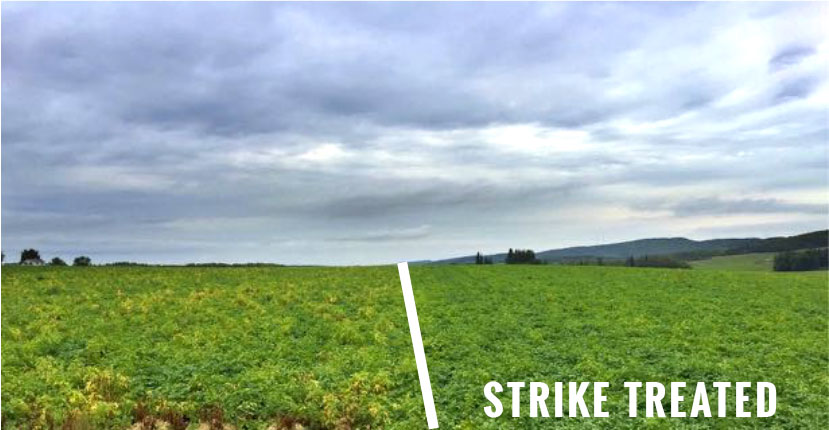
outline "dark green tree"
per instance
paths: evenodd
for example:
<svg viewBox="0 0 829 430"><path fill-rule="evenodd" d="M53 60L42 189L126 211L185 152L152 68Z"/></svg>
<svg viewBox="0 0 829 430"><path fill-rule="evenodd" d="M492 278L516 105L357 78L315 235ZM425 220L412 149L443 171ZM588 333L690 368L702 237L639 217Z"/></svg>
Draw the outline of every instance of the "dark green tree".
<svg viewBox="0 0 829 430"><path fill-rule="evenodd" d="M26 260L33 259L40 259L40 255L38 251L34 249L27 249L23 251L22 250L20 261L21 263Z"/></svg>
<svg viewBox="0 0 829 430"><path fill-rule="evenodd" d="M535 257L534 251L528 249L526 250L516 249L514 250L510 248L505 261L506 264L538 264L542 262Z"/></svg>
<svg viewBox="0 0 829 430"><path fill-rule="evenodd" d="M53 266L67 266L67 264L65 261L58 257L54 257L50 262L49 264Z"/></svg>
<svg viewBox="0 0 829 430"><path fill-rule="evenodd" d="M81 266L79 267L91 266L91 260L89 257L85 256L78 256L80 257L76 257L73 261L73 266Z"/></svg>
<svg viewBox="0 0 829 430"><path fill-rule="evenodd" d="M773 265L774 271L802 271L827 269L829 266L829 251L826 247L819 249L810 249L799 251L788 251L779 253L775 256Z"/></svg>

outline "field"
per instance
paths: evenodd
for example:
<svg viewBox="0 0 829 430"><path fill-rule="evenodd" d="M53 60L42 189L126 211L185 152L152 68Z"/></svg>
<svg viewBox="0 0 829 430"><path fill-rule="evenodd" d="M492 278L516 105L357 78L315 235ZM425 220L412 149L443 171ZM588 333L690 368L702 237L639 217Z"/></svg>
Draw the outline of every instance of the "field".
<svg viewBox="0 0 829 430"><path fill-rule="evenodd" d="M690 262L691 266L696 269L726 270L743 271L764 271L768 272L773 270L773 264L775 253L755 253L714 257L709 259Z"/></svg>
<svg viewBox="0 0 829 430"><path fill-rule="evenodd" d="M301 425L306 429L425 429L425 419L396 267L352 268L2 268L2 411L5 428L136 429L159 418L174 424L166 428L209 427L279 429ZM829 420L829 344L827 340L827 275L606 267L530 266L412 266L412 276L440 425L445 429L636 428L824 428ZM709 418L687 419L628 418L622 381L770 381L777 385L777 415L765 419ZM484 415L483 385L489 381L609 381L608 419L489 417Z"/></svg>

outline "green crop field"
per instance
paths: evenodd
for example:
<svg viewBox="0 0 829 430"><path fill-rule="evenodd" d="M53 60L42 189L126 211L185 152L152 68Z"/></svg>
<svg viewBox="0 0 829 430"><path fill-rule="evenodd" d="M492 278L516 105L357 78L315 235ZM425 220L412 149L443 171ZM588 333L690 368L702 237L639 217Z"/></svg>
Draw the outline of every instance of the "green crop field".
<svg viewBox="0 0 829 430"><path fill-rule="evenodd" d="M698 269L724 270L745 271L772 271L775 253L754 253L713 257L709 259L695 261L689 262L692 267Z"/></svg>
<svg viewBox="0 0 829 430"><path fill-rule="evenodd" d="M108 429L149 428L155 418L173 424L155 428L221 428L282 429L426 429L425 418L396 267L353 268L41 268L5 267L2 271L2 428ZM495 266L412 266L412 277L440 426L445 429L625 428L824 428L829 420L829 346L827 328L829 305L826 275L605 267ZM770 418L646 418L640 401L640 418L628 418L623 381L688 381L770 381L777 386L777 414ZM486 417L483 385L489 381L608 381L608 418L536 418ZM713 406L717 393L709 392Z"/></svg>

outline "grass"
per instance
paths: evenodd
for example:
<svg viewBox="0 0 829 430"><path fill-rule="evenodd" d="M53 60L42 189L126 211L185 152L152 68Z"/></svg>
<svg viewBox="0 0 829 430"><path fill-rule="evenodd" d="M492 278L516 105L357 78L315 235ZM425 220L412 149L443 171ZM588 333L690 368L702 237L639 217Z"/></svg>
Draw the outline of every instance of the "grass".
<svg viewBox="0 0 829 430"><path fill-rule="evenodd" d="M425 420L396 268L3 268L2 334L3 428L58 428L69 421L76 428L124 429L156 420L176 421L178 428L231 422L237 428L290 428L299 423L307 429L425 429ZM412 266L412 276L441 429L635 428L823 428L829 419L829 345L827 341L827 277L808 274L647 269L638 267L496 266ZM622 381L771 381L778 387L778 414L768 419L662 419L628 418ZM482 388L487 381L609 381L608 419L487 418Z"/></svg>
<svg viewBox="0 0 829 430"><path fill-rule="evenodd" d="M762 271L769 272L773 270L773 264L775 253L754 253L737 255L719 256L704 260L693 261L689 262L694 269L719 270L742 271Z"/></svg>

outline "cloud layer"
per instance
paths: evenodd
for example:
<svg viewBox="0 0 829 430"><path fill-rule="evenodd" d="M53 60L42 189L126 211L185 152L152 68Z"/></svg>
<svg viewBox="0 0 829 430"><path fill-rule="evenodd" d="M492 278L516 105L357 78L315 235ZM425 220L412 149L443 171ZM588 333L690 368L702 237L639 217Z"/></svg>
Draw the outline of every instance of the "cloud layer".
<svg viewBox="0 0 829 430"><path fill-rule="evenodd" d="M259 4L255 3L133 4L2 4L2 246L7 255L33 245L48 255L90 254L99 261L266 261L333 264L378 263L498 251L511 247L548 248L664 235L696 237L787 234L826 227L829 40L824 29L826 4Z"/></svg>

